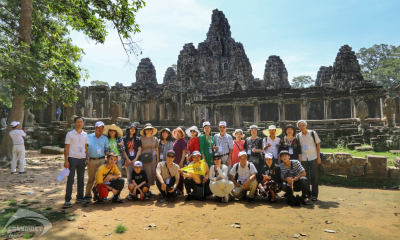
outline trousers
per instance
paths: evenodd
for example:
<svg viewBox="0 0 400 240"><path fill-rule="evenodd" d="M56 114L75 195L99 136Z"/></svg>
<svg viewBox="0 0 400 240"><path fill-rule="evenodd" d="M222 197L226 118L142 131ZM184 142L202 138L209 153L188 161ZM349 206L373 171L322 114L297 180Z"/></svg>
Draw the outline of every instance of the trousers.
<svg viewBox="0 0 400 240"><path fill-rule="evenodd" d="M175 191L171 193L163 191L161 187L162 187L162 186L159 180L157 178L156 180L156 185L159 191L163 196L163 197L168 198L176 198L177 196L177 190L175 190Z"/></svg>
<svg viewBox="0 0 400 240"><path fill-rule="evenodd" d="M242 185L239 187L234 187L232 193L232 195L236 197L240 197L246 194L248 190L249 192L250 190L249 196L250 198L254 198L255 192L257 188L257 181L255 178L254 180L250 182L248 187L247 189L243 189Z"/></svg>
<svg viewBox="0 0 400 240"><path fill-rule="evenodd" d="M86 160L85 158L81 159L74 158L70 157L68 157L69 167L70 173L67 179L66 192L65 197L65 201L69 202L71 199L72 192L72 188L74 183L75 173L75 169L77 173L77 193L76 197L77 199L81 199L83 198L84 186L84 182L85 164Z"/></svg>
<svg viewBox="0 0 400 240"><path fill-rule="evenodd" d="M318 188L318 167L317 160L314 160L310 161L302 161L302 165L305 170L307 179L308 188L307 192L308 196L310 196L318 198L319 189ZM311 192L310 190L310 184L312 188Z"/></svg>
<svg viewBox="0 0 400 240"><path fill-rule="evenodd" d="M85 196L91 196L91 192L95 181L97 170L101 165L105 163L105 159L100 159L94 160L96 159L91 159L87 167L88 175L88 180L87 180Z"/></svg>
<svg viewBox="0 0 400 240"><path fill-rule="evenodd" d="M211 182L209 186L213 194L218 197L225 197L227 200L229 197L229 195L232 190L233 190L234 186L233 182L231 181L226 180L222 179L222 180Z"/></svg>
<svg viewBox="0 0 400 240"><path fill-rule="evenodd" d="M22 143L21 145L14 145L12 151L12 156L13 156L11 164L11 172L15 172L16 171L17 161L19 161L20 172L24 172L25 160L25 147Z"/></svg>
<svg viewBox="0 0 400 240"><path fill-rule="evenodd" d="M302 191L302 199L307 198L308 194L308 181L306 177L301 177L301 178L293 183L293 190L294 192L298 191ZM292 190L287 182L285 182L280 185L282 190L286 193L291 194L292 194Z"/></svg>

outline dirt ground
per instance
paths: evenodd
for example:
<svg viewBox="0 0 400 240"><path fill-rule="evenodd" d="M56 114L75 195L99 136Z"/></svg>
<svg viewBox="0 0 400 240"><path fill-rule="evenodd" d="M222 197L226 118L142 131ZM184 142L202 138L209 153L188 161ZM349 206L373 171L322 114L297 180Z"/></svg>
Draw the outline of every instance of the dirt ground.
<svg viewBox="0 0 400 240"><path fill-rule="evenodd" d="M41 201L36 207L52 206L54 211L63 211L75 214L75 221L69 221L65 220L54 222L52 228L39 239L206 239L280 239L297 237L299 239L400 239L400 190L361 189L325 186L320 186L319 201L315 202L308 206L292 207L287 205L285 199L277 197L277 204L268 203L264 197L256 197L256 202L252 204L243 200L232 200L228 204L216 202L213 197L209 197L203 202L194 201L184 202L185 196L180 196L174 201L167 203L160 203L161 196L152 197L149 201L127 201L123 204L114 204L110 202L103 204L90 203L86 207L79 203L73 203L71 208L63 209L66 179L60 182L56 179L62 165L62 159L54 160L54 158L62 156L41 155L31 150L27 156L30 161L26 166L27 175L9 174L9 169L3 169L0 173L0 203L14 198L19 203L24 199ZM120 224L126 226L127 232L120 234L114 233L115 227ZM124 199L129 194L126 186L121 195ZM151 190L158 195L156 187L152 186ZM232 224L240 225L240 228L231 227ZM328 233L323 230L332 230L336 233ZM0 210L9 206L2 204ZM157 227L147 227L152 223ZM72 194L75 196L76 188Z"/></svg>

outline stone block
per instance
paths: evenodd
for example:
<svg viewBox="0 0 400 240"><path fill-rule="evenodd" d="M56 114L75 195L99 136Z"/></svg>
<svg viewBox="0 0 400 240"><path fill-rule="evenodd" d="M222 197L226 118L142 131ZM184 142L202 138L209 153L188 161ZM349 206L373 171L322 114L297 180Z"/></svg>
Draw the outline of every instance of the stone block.
<svg viewBox="0 0 400 240"><path fill-rule="evenodd" d="M348 153L345 153L338 152L334 153L334 160L335 164L336 164L344 166L348 166L352 165L353 160L352 156Z"/></svg>
<svg viewBox="0 0 400 240"><path fill-rule="evenodd" d="M400 168L394 167L388 167L389 179L392 180L400 180Z"/></svg>
<svg viewBox="0 0 400 240"><path fill-rule="evenodd" d="M51 146L45 146L41 148L41 153L44 154L63 154L64 152L64 148L55 147Z"/></svg>
<svg viewBox="0 0 400 240"><path fill-rule="evenodd" d="M396 157L393 162L394 162L394 164L396 168L400 168L400 157Z"/></svg>
<svg viewBox="0 0 400 240"><path fill-rule="evenodd" d="M324 161L324 164L334 164L334 154L332 153L324 153L324 154L326 157L326 161Z"/></svg>
<svg viewBox="0 0 400 240"><path fill-rule="evenodd" d="M375 179L388 179L387 168L387 157L383 156L372 155L368 155L366 156L367 162L366 172L365 176L368 178Z"/></svg>
<svg viewBox="0 0 400 240"><path fill-rule="evenodd" d="M366 164L366 158L364 157L354 157L353 155L352 159L353 157L353 165L360 165L365 166Z"/></svg>
<svg viewBox="0 0 400 240"><path fill-rule="evenodd" d="M355 147L356 150L359 151L372 151L373 149L373 147L367 146L363 146L359 147Z"/></svg>
<svg viewBox="0 0 400 240"><path fill-rule="evenodd" d="M347 148L350 150L355 150L355 147L360 147L361 145L361 143L349 143L348 145L347 143Z"/></svg>
<svg viewBox="0 0 400 240"><path fill-rule="evenodd" d="M358 177L364 176L365 172L365 165L353 165L349 170L349 174L348 172L347 176Z"/></svg>

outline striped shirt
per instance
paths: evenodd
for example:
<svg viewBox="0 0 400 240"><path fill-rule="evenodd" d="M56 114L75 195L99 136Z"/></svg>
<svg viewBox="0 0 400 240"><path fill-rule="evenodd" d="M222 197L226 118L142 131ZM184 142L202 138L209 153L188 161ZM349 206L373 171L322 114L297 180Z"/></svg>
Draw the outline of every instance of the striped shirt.
<svg viewBox="0 0 400 240"><path fill-rule="evenodd" d="M291 164L289 167L286 167L284 163L281 163L279 166L281 170L281 178L283 179L288 177L292 177L294 178L298 176L302 171L306 171L298 160L290 160Z"/></svg>

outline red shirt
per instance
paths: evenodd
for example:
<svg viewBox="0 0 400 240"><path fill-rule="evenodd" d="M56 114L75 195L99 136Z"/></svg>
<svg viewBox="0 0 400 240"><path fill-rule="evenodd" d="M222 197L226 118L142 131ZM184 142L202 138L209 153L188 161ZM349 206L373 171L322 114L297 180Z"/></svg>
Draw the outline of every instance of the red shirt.
<svg viewBox="0 0 400 240"><path fill-rule="evenodd" d="M244 151L244 146L245 142L246 141L242 140L239 142L238 143L235 139L233 142L233 149L231 162L232 166L237 163L239 162L239 158L238 155L240 151Z"/></svg>
<svg viewBox="0 0 400 240"><path fill-rule="evenodd" d="M188 156L189 156L195 151L199 151L200 147L199 144L199 138L197 137L193 138L191 138L188 143ZM192 159L187 159L190 161L192 161Z"/></svg>

